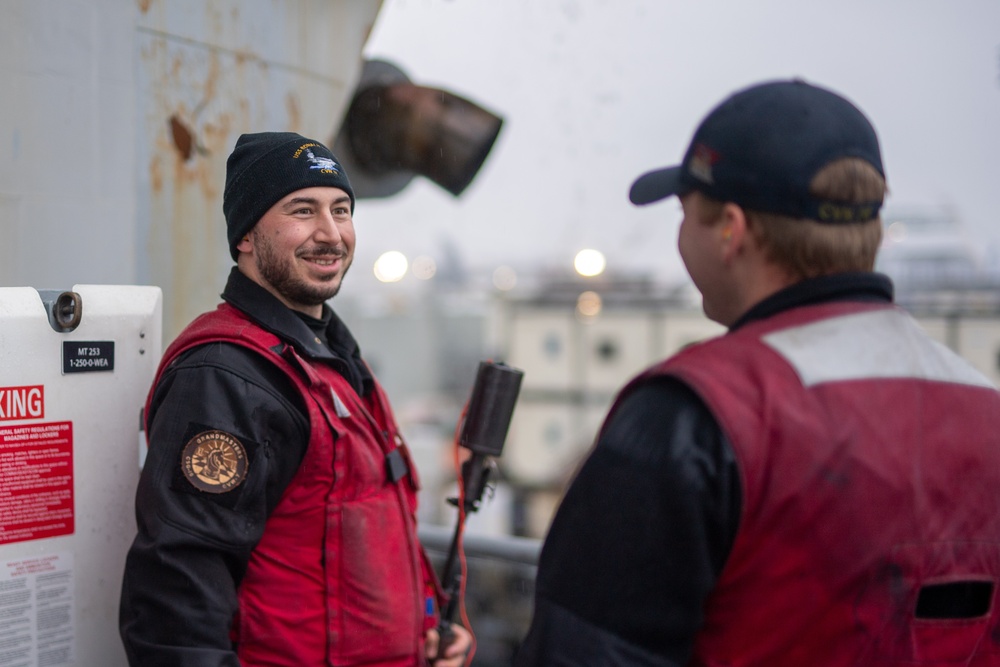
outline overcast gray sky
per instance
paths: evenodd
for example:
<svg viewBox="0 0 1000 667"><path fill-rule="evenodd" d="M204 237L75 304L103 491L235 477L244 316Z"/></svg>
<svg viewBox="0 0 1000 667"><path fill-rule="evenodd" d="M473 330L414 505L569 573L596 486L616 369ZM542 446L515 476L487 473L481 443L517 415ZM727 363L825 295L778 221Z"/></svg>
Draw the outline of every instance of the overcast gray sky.
<svg viewBox="0 0 1000 667"><path fill-rule="evenodd" d="M766 79L797 77L840 91L864 109L879 131L890 188L889 211L928 207L949 207L985 256L1000 257L1000 0L842 0L824 3L790 0L386 0L366 50L367 57L391 60L417 84L446 88L504 116L505 123L498 142L476 180L458 200L425 179L416 179L400 194L389 200L362 200L355 215L360 240L355 273L369 273L372 260L386 249L440 258L446 244L456 247L469 266L569 267L577 249L596 246L607 255L610 268L645 271L662 278L684 277L674 246L680 207L673 201L640 209L627 202L628 185L643 170L678 162L697 123L709 109L735 89Z"/></svg>

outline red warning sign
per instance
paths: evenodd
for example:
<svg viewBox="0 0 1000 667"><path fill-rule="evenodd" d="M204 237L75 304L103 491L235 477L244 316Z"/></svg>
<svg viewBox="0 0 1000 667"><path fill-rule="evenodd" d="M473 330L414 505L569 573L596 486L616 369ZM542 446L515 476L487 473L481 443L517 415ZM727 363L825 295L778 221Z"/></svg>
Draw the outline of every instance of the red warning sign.
<svg viewBox="0 0 1000 667"><path fill-rule="evenodd" d="M74 533L74 519L72 421L0 427L0 544L66 535Z"/></svg>
<svg viewBox="0 0 1000 667"><path fill-rule="evenodd" d="M34 386L0 387L0 420L40 419L44 417L44 386L39 384Z"/></svg>

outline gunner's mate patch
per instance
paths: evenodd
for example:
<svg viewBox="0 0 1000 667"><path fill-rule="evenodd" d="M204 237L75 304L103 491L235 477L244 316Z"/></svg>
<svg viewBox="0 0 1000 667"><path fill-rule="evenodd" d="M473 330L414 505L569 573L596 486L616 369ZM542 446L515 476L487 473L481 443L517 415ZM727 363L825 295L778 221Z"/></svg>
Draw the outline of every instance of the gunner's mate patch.
<svg viewBox="0 0 1000 667"><path fill-rule="evenodd" d="M247 478L248 460L247 450L237 438L221 430L209 430L199 433L189 440L182 450L180 468L187 481L199 491L215 494L223 494L235 489Z"/></svg>

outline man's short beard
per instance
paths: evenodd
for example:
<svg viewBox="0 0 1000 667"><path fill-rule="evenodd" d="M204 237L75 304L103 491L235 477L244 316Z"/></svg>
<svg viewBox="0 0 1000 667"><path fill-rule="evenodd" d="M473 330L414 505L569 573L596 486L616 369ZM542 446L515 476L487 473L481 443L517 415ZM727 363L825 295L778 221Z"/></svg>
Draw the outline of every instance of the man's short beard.
<svg viewBox="0 0 1000 667"><path fill-rule="evenodd" d="M275 253L272 245L266 237L258 236L254 238L255 251L254 256L258 271L262 278L290 303L306 306L321 305L335 296L339 291L348 268L346 263L339 277L330 286L315 286L305 283L292 275L291 262L283 260ZM336 255L343 261L347 261L346 254L342 252Z"/></svg>

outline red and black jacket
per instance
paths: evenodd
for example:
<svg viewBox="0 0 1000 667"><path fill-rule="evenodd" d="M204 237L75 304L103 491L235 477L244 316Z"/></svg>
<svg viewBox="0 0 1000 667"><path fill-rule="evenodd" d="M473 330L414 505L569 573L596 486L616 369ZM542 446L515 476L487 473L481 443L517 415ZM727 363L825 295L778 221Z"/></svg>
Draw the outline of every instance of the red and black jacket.
<svg viewBox="0 0 1000 667"><path fill-rule="evenodd" d="M234 270L223 296L227 303L193 322L167 350L146 411L150 448L137 496L138 535L129 554L122 595L121 628L130 663L136 665L423 665L423 635L428 623L426 600L434 582L415 535L416 476L384 395L362 360L347 329L333 315L319 335L269 294ZM245 479L225 493L202 493L185 475L184 448L201 433L218 431L233 436L246 456Z"/></svg>

